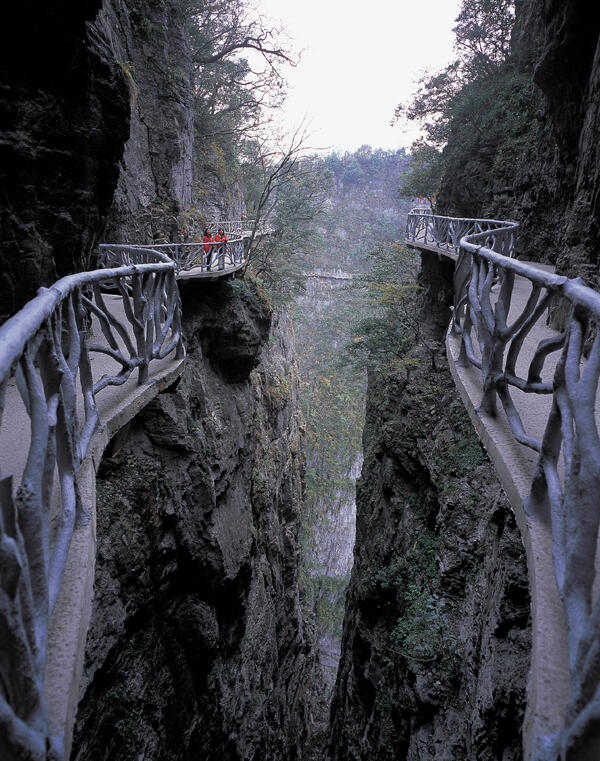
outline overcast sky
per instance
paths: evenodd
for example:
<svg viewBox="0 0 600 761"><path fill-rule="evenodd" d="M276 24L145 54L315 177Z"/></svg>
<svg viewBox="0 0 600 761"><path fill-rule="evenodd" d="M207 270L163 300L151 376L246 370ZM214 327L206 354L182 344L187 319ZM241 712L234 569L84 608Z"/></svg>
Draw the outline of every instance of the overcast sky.
<svg viewBox="0 0 600 761"><path fill-rule="evenodd" d="M408 147L416 135L414 125L390 127L396 105L409 99L421 74L426 70L438 70L451 59L453 41L452 28L459 11L460 0L428 0L421 2L402 0L363 0L360 5L352 0L255 0L258 9L286 29L296 49L304 49L300 65L287 73L290 89L284 116L287 128L295 127L306 115L313 146L342 150L354 150L366 142L374 147L391 148Z"/></svg>

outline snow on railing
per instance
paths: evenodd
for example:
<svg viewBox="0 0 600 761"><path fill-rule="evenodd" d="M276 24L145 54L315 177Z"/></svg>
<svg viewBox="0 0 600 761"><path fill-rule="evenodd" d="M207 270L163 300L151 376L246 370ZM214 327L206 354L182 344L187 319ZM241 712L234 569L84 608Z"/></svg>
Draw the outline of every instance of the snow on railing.
<svg viewBox="0 0 600 761"><path fill-rule="evenodd" d="M175 265L162 254L137 249L134 258L148 262L70 275L46 288L0 328L0 570L0 612L2 639L0 665L0 745L11 759L62 758L62 737L50 738L44 688L49 619L58 599L73 531L91 521L89 506L83 503L77 478L99 420L96 396L108 387L123 385L136 370L138 385L147 382L153 360L183 357L180 304ZM24 465L6 471L19 436L23 441ZM23 411L16 427L3 430L2 425L22 405ZM53 491L58 489L59 499L53 501ZM110 286L113 296L104 292Z"/></svg>
<svg viewBox="0 0 600 761"><path fill-rule="evenodd" d="M407 224L406 243L458 254L454 278L454 303L451 326L460 341L459 365L472 365L481 372L482 398L479 411L495 417L499 399L515 440L537 453L537 466L525 508L528 515L551 526L554 570L565 613L568 638L570 696L564 725L554 736L540 738L532 757L542 761L561 759L560 750L581 737L589 737L600 713L600 598L594 588L600 519L600 439L595 409L600 373L600 294L585 285L582 280L557 275L513 258L517 223L491 220L455 219L410 212ZM540 439L527 430L514 402L512 390L532 395L552 395L552 405ZM523 357L524 342L536 323L546 322L549 304L559 301L569 308L565 328L540 342ZM509 319L515 277L525 278L532 286L525 308Z"/></svg>

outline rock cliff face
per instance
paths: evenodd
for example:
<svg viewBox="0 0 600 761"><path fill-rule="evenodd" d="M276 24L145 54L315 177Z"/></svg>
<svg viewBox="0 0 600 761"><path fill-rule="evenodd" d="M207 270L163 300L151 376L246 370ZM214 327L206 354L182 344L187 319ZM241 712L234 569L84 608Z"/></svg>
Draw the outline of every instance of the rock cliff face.
<svg viewBox="0 0 600 761"><path fill-rule="evenodd" d="M461 215L517 219L521 224L517 249L522 258L555 262L559 271L572 276L582 276L593 288L600 286L598 252L600 248L600 153L598 149L600 130L600 9L582 0L518 0L513 38L513 55L506 68L484 85L491 90L488 113L478 115L478 140L472 139L467 153L460 150L452 152L439 197L439 205L445 212Z"/></svg>
<svg viewBox="0 0 600 761"><path fill-rule="evenodd" d="M100 0L42 5L28 1L3 5L0 14L2 41L0 45L0 218L0 321L19 309L43 285L48 285L59 277L87 267L102 228L118 178L118 164L129 129L129 110L126 76L117 64L103 25L94 21L100 8Z"/></svg>
<svg viewBox="0 0 600 761"><path fill-rule="evenodd" d="M309 679L314 664L310 639L299 608L297 531L303 492L304 464L293 353L285 314L272 315L264 300L238 280L182 291L188 359L185 378L152 403L116 438L100 469L96 594L73 758L84 759L300 759L307 725ZM186 212L195 204L209 217L239 217L244 203L215 145L195 145L191 59L182 4L159 0L88 0L45 7L26 1L1 8L0 158L0 320L17 310L44 284L93 265L94 248L103 239L134 242L185 235Z"/></svg>
<svg viewBox="0 0 600 761"><path fill-rule="evenodd" d="M598 146L600 131L600 9L581 0L568 0L564 2L546 0L542 3L528 2L523 9L530 38L537 40L540 52L534 73L535 81L543 90L556 141L561 182L560 186L563 212L558 269L571 276L581 276L593 287L600 288L600 273L598 269L600 244L600 150Z"/></svg>
<svg viewBox="0 0 600 761"><path fill-rule="evenodd" d="M91 0L61 3L59 8L28 1L4 4L0 13L0 113L0 322L15 312L43 285L51 285L57 278L93 266L96 246L101 241L135 242L178 239L190 232L189 209L198 208L207 220L238 218L244 209L240 190L225 169L222 155L211 140L197 141L193 132L197 107L193 104L192 63L183 4L159 0Z"/></svg>
<svg viewBox="0 0 600 761"><path fill-rule="evenodd" d="M178 241L197 230L202 221L194 222L189 209L198 210L203 220L210 222L219 219L239 219L245 208L241 192L233 177L228 175L222 155L212 140L202 136L195 128L202 111L193 94L193 54L189 42L189 11L185 5L162 0L125 0L121 2L106 1L100 17L108 32L117 63L125 73L128 81L131 111L131 131L124 150L118 184L110 211L105 238L113 242Z"/></svg>
<svg viewBox="0 0 600 761"><path fill-rule="evenodd" d="M298 417L296 367L286 314L273 315L253 289L237 280L183 292L183 303L188 352L187 367L180 384L157 398L118 437L100 469L98 500L98 548L93 619L87 645L85 672L72 757L78 761L107 759L129 761L133 758L203 759L300 759L307 723L309 682L314 665L310 640L300 611L298 584L298 523L303 494L303 431Z"/></svg>
<svg viewBox="0 0 600 761"><path fill-rule="evenodd" d="M421 347L414 347L407 377L370 377L364 438L365 460L357 491L357 534L354 566L347 599L341 662L332 709L331 752L334 761L399 759L484 761L519 759L530 646L528 585L524 552L510 507L457 395L439 343L435 360ZM436 326L430 323L428 345L435 346ZM440 304L426 313L436 312L439 325ZM434 269L432 260L423 272Z"/></svg>
<svg viewBox="0 0 600 761"><path fill-rule="evenodd" d="M127 0L120 2L106 0L100 16L109 34L116 62L124 72L128 82L131 113L131 128L122 159L118 183L106 232L107 239L120 242L140 242L176 234L179 215L192 204L192 156L194 136L194 116L191 77L192 73L192 58L186 32L185 5L161 0Z"/></svg>

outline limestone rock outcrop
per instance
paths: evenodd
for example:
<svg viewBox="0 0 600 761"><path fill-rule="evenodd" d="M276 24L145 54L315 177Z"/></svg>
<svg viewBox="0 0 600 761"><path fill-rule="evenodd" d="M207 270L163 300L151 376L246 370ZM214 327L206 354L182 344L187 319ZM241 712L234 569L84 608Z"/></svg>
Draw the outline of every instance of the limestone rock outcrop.
<svg viewBox="0 0 600 761"><path fill-rule="evenodd" d="M84 680L72 755L73 761L129 760L133 758L290 760L301 759L310 706L310 681L315 664L310 635L301 613L298 583L298 530L304 478L303 429L297 406L296 366L286 314L273 314L252 288L238 280L183 291L188 356L186 371L179 385L158 397L116 439L100 469L98 484L98 549L93 618L87 644Z"/></svg>
<svg viewBox="0 0 600 761"><path fill-rule="evenodd" d="M365 460L357 491L357 530L353 569L346 604L341 660L332 709L330 752L334 761L401 759L487 761L520 759L530 644L530 608L525 553L510 505L480 444L454 387L441 344L441 307L427 302L422 316L429 350L417 345L407 359L407 372L369 377L366 425L363 439ZM428 264L421 272L434 283L435 256L427 254Z"/></svg>

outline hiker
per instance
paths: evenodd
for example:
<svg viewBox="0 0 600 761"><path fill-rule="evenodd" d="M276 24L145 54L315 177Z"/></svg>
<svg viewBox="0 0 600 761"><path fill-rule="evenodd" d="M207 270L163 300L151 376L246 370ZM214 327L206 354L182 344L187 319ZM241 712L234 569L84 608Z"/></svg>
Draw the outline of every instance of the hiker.
<svg viewBox="0 0 600 761"><path fill-rule="evenodd" d="M204 250L206 257L206 264L208 269L210 269L212 252L214 247L206 244L210 243L214 243L215 241L209 228L207 226L204 230L204 235L203 240L204 244Z"/></svg>
<svg viewBox="0 0 600 761"><path fill-rule="evenodd" d="M217 250L219 255L219 261L224 263L224 257L226 252L228 239L226 234L223 228L219 228L218 232L215 238L215 242L220 243Z"/></svg>

